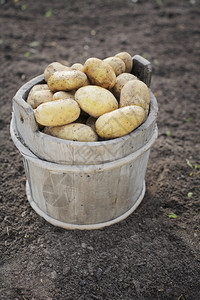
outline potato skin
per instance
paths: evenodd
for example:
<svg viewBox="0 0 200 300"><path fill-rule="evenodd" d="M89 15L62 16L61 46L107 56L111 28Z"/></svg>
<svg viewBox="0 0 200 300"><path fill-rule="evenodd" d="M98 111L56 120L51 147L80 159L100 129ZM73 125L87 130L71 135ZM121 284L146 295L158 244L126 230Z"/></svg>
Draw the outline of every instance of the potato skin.
<svg viewBox="0 0 200 300"><path fill-rule="evenodd" d="M38 84L34 86L30 89L27 99L27 103L30 105L34 108L34 100L32 98L32 94L33 96L34 92L42 90L49 90L48 85L46 84Z"/></svg>
<svg viewBox="0 0 200 300"><path fill-rule="evenodd" d="M76 63L71 66L71 70L78 70L84 73L84 65L83 65L80 63ZM83 86L91 85L90 84L88 77L87 78L87 79Z"/></svg>
<svg viewBox="0 0 200 300"><path fill-rule="evenodd" d="M88 59L87 59L84 65L84 72L88 77L90 82L95 85L110 89L111 88L114 86L116 80L116 76L114 71L112 67L106 62L100 59L96 58L90 58Z"/></svg>
<svg viewBox="0 0 200 300"><path fill-rule="evenodd" d="M87 80L87 77L83 72L75 70L71 70L67 71L60 71L53 73L48 80L48 83L49 89L55 92L58 91L70 91L74 89L77 89L85 84Z"/></svg>
<svg viewBox="0 0 200 300"><path fill-rule="evenodd" d="M111 92L103 88L102 87L89 85L81 88L76 91L75 95L75 99L78 103L83 111L87 112L90 115L97 118L98 117L105 113L112 111L118 108L118 103L117 101Z"/></svg>
<svg viewBox="0 0 200 300"><path fill-rule="evenodd" d="M50 64L45 68L44 73L44 77L46 82L48 82L48 80L52 74L58 71L61 71L66 70L64 71L70 70L70 68L58 62L54 62Z"/></svg>
<svg viewBox="0 0 200 300"><path fill-rule="evenodd" d="M126 67L124 62L119 58L117 57L109 57L103 60L108 63L113 69L116 75L116 76L120 75L120 74L125 72Z"/></svg>
<svg viewBox="0 0 200 300"><path fill-rule="evenodd" d="M62 99L54 101L45 103L44 103L38 106L34 111L35 117L38 124L45 126L59 126L63 125L68 124L74 121L79 118L80 112L80 108L76 101L71 99Z"/></svg>
<svg viewBox="0 0 200 300"><path fill-rule="evenodd" d="M78 70L82 72L84 72L84 66L80 63L75 63L69 68L73 70Z"/></svg>
<svg viewBox="0 0 200 300"><path fill-rule="evenodd" d="M77 123L68 124L68 125L53 127L45 127L44 129L44 133L63 139L77 141L89 142L93 142L98 140L98 136L97 135L93 130L92 128L84 124L78 123Z"/></svg>
<svg viewBox="0 0 200 300"><path fill-rule="evenodd" d="M115 56L119 58L124 62L126 67L125 71L126 73L130 73L132 69L133 63L133 62L132 58L130 54L126 52L121 52L115 55Z"/></svg>
<svg viewBox="0 0 200 300"><path fill-rule="evenodd" d="M120 107L122 107L132 105L136 105L142 107L145 111L145 117L147 117L149 109L150 97L149 91L147 85L143 82L139 80L131 80L124 85L121 91L120 102Z"/></svg>
<svg viewBox="0 0 200 300"><path fill-rule="evenodd" d="M123 73L116 77L116 82L113 88L113 93L118 101L119 99L120 101L120 96L121 90L126 83L131 80L137 80L137 77L132 74L128 73Z"/></svg>
<svg viewBox="0 0 200 300"><path fill-rule="evenodd" d="M67 99L71 98L69 99L74 99L74 93L73 91L67 92L61 91L57 91L59 92L55 92L53 95L53 100L56 101L54 100L64 99L69 98Z"/></svg>
<svg viewBox="0 0 200 300"><path fill-rule="evenodd" d="M38 90L40 91L35 91L32 96L33 103L32 106L33 109L37 108L37 107L43 103L44 103L48 102L53 101L53 92L49 90Z"/></svg>
<svg viewBox="0 0 200 300"><path fill-rule="evenodd" d="M127 106L105 114L99 117L96 122L95 125L97 134L102 138L109 139L120 137L125 135L129 133L139 126L140 125L141 125L144 120L145 114L144 109L138 106L137 106L131 105L133 106Z"/></svg>

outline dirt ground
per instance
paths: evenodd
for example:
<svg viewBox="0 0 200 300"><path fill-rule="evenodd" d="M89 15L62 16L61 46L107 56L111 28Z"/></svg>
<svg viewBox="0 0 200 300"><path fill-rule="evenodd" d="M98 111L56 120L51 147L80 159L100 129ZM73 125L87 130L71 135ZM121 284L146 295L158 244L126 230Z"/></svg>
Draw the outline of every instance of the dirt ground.
<svg viewBox="0 0 200 300"><path fill-rule="evenodd" d="M127 300L200 300L199 248L200 244L199 228L200 168L200 104L199 69L200 45L200 4L198 0L159 0L144 1L118 0L74 1L70 0L16 1L0 0L0 7L0 96L0 163L1 176L0 199L0 300ZM159 113L158 120L159 136L151 151L146 177L147 190L144 199L136 211L124 221L104 229L92 231L70 231L54 227L36 214L29 205L25 192L25 176L22 159L10 138L9 129L12 107L12 98L21 85L42 72L49 62L65 60L70 64L77 62L83 63L89 57L105 58L121 51L142 55L152 62L153 72L151 87L159 102Z"/></svg>

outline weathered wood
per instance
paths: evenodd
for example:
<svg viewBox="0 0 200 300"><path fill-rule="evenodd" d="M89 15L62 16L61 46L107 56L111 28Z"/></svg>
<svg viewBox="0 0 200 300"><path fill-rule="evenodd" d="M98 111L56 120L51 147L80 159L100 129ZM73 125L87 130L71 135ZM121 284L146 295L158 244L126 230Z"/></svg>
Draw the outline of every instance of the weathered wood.
<svg viewBox="0 0 200 300"><path fill-rule="evenodd" d="M131 73L138 77L141 81L143 81L149 88L150 86L151 81L151 77L152 69L151 64L148 60L144 58L139 55L135 55L134 57L133 55L133 65Z"/></svg>
<svg viewBox="0 0 200 300"><path fill-rule="evenodd" d="M25 146L21 143L19 138L16 135L14 123L12 120L11 127L11 135L14 142L23 156L26 163L26 172L28 180L28 186L29 202L35 202L31 204L39 212L52 220L54 224L61 222L65 228L69 228L73 227L81 229L89 227L96 228L95 225L102 224L101 227L121 219L126 216L128 211L132 212L132 208L138 205L138 200L140 203L143 193L143 185L148 159L150 149L157 136L157 130L156 127L149 141L138 150L125 157L104 164L82 165L57 164L45 161L38 158Z"/></svg>
<svg viewBox="0 0 200 300"><path fill-rule="evenodd" d="M44 79L42 74L27 83L18 91L13 100L13 116L10 129L12 138L23 157L27 180L27 196L30 203L37 213L53 224L59 226L70 229L93 229L107 226L122 220L135 210L143 198L145 191L144 180L151 146L157 137L156 119L158 110L156 99L150 90L150 111L147 120L135 130L126 136L107 141L91 142L76 142L59 139L40 132L35 121L33 110L26 102L26 98L31 87L38 83L42 83ZM139 78L145 80L150 86L150 69L148 63L134 56L135 67L132 68L135 73L142 67Z"/></svg>
<svg viewBox="0 0 200 300"><path fill-rule="evenodd" d="M150 96L151 100L149 116L147 120L139 127L131 133L123 137L111 140L98 142L74 142L56 138L43 133L37 129L38 127L35 121L33 110L25 101L29 90L34 85L43 82L43 76L41 75L24 85L17 93L13 99L13 107L17 133L23 140L26 146L36 155L40 158L60 164L97 164L115 160L130 154L138 149L149 140L155 128L157 112L158 111L157 102L151 91L150 92Z"/></svg>

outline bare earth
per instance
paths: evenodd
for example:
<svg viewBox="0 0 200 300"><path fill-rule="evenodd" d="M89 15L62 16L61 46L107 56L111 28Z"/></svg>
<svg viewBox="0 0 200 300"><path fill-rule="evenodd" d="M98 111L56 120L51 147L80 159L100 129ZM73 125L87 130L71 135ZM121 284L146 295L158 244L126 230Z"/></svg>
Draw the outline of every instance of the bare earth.
<svg viewBox="0 0 200 300"><path fill-rule="evenodd" d="M1 176L0 199L0 300L127 300L200 300L199 212L200 182L200 105L199 68L200 46L200 1L181 0L145 1L118 0L74 1L70 0L16 1L1 0L0 5L0 59L1 65L0 88L0 166ZM9 129L12 108L11 104L12 98L21 85L42 72L50 62L65 60L71 65L76 62L83 63L89 57L105 58L121 51L142 55L152 62L153 72L151 87L159 102L159 115L158 120L159 136L151 152L146 178L147 190L142 203L132 215L122 222L102 230L90 231L69 231L54 227L37 215L30 207L25 194L25 177L22 159L10 138ZM175 213L177 218L168 218L169 213Z"/></svg>

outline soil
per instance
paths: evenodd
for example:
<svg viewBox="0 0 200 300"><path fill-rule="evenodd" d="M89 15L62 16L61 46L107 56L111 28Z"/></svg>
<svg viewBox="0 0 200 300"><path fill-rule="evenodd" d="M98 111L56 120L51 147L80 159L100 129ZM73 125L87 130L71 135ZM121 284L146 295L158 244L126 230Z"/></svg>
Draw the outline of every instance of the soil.
<svg viewBox="0 0 200 300"><path fill-rule="evenodd" d="M1 88L0 113L0 163L1 176L0 199L0 249L1 253L0 268L0 300L7 300L136 300L167 300L200 300L199 252L200 242L199 230L200 160L200 106L199 67L200 43L200 2L187 0L139 1L122 0L48 1L16 1L0 0L0 59L1 71L0 84ZM159 105L159 113L158 120L159 136L151 151L146 177L147 190L143 201L134 213L122 222L100 230L88 231L70 231L52 226L36 214L30 206L25 193L25 176L22 159L10 137L9 130L12 108L12 98L21 85L32 78L42 73L46 65L54 61L64 61L69 64L77 62L83 63L89 57L105 58L121 51L143 55L152 63L153 69L151 88L157 98Z"/></svg>

